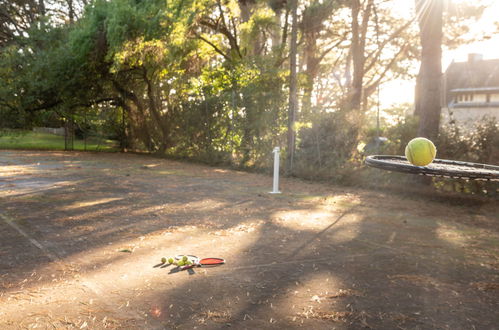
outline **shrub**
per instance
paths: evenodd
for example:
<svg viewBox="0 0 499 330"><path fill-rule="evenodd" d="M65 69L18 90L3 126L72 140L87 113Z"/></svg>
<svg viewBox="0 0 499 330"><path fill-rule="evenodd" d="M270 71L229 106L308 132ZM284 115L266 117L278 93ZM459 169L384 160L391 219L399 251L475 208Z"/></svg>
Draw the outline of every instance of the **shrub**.
<svg viewBox="0 0 499 330"><path fill-rule="evenodd" d="M304 127L299 131L296 156L295 161L294 174L308 179L321 178L337 179L341 181L346 179L352 175L352 171L355 167L353 164L360 165L360 160L357 156L356 148L358 141L358 129L350 123L342 113L338 112L332 113L322 113L317 115L308 127Z"/></svg>

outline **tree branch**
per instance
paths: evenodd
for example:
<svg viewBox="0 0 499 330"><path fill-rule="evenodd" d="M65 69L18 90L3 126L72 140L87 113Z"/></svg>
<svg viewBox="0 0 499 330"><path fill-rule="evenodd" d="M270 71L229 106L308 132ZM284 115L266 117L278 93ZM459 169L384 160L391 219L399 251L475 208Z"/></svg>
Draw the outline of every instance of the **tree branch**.
<svg viewBox="0 0 499 330"><path fill-rule="evenodd" d="M232 61L230 57L228 56L214 44L208 40L197 33L195 33L196 37L210 45L215 51L221 55L228 61Z"/></svg>
<svg viewBox="0 0 499 330"><path fill-rule="evenodd" d="M375 65L379 58L383 50L388 43L397 37L408 27L414 22L414 18L413 18L394 32L380 44L376 50L368 54L369 55L365 58L368 59L373 58L372 59L366 67L365 69L366 73L368 71ZM377 54L373 57L373 54ZM405 44L402 46L405 47Z"/></svg>
<svg viewBox="0 0 499 330"><path fill-rule="evenodd" d="M395 63L400 55L407 49L408 45L408 42L405 46L400 49L385 67L383 71L375 81L370 84L369 83L373 81L373 77L367 84L368 85L365 89L365 91L373 91L379 85L381 81L392 67ZM372 92L366 93L366 97L370 95Z"/></svg>

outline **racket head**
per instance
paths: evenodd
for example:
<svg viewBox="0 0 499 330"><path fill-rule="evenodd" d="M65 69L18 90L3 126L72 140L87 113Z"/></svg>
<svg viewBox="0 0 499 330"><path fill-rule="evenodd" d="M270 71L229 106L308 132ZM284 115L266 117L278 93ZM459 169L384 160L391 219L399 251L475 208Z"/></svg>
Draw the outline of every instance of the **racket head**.
<svg viewBox="0 0 499 330"><path fill-rule="evenodd" d="M215 258L212 257L208 258L204 258L199 260L198 263L201 267L214 267L225 264L225 259L219 258Z"/></svg>
<svg viewBox="0 0 499 330"><path fill-rule="evenodd" d="M191 255L177 255L173 258L178 261L178 260L182 260L184 256L186 256L191 263L193 264L197 264L199 260L199 258L197 256Z"/></svg>

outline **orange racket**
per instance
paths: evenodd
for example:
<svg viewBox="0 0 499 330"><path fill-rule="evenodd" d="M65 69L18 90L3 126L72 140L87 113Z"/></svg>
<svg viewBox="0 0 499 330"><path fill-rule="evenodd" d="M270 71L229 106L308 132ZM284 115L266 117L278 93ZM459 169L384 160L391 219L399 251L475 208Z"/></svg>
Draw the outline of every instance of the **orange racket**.
<svg viewBox="0 0 499 330"><path fill-rule="evenodd" d="M214 267L219 266L225 263L225 260L221 258L204 258L196 261L189 265L188 265L181 267L181 270L192 269L190 268L199 267Z"/></svg>

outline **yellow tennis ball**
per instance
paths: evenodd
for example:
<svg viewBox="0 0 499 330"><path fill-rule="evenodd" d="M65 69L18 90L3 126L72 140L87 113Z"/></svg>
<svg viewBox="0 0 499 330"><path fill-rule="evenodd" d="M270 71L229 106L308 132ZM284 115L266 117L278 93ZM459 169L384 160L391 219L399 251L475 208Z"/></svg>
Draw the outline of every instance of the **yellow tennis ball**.
<svg viewBox="0 0 499 330"><path fill-rule="evenodd" d="M429 140L425 138L419 137L411 140L407 145L405 149L405 155L408 161L414 165L419 166L425 166L431 163L434 159L436 155L436 148L434 144Z"/></svg>
<svg viewBox="0 0 499 330"><path fill-rule="evenodd" d="M166 263L167 260L166 257L162 257L161 259L161 263L164 263L162 264Z"/></svg>

